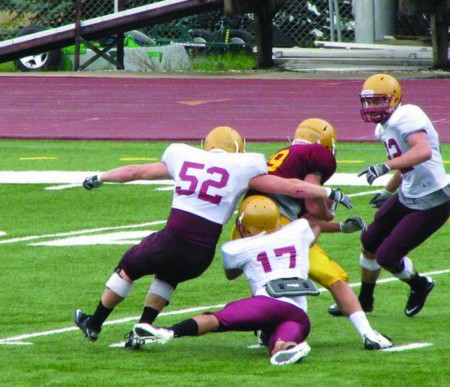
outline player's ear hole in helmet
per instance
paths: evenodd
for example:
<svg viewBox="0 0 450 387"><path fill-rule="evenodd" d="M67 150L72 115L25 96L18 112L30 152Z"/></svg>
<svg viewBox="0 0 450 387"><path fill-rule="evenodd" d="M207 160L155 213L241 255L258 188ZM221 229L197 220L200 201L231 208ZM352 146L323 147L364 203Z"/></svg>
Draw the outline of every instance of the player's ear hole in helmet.
<svg viewBox="0 0 450 387"><path fill-rule="evenodd" d="M262 195L251 195L241 202L236 219L236 228L242 237L247 237L259 234L263 232L267 233L271 233L279 229L282 224L281 215L277 205L272 199Z"/></svg>
<svg viewBox="0 0 450 387"><path fill-rule="evenodd" d="M310 118L301 122L298 126L295 132L294 137L293 144L304 143L319 143L323 145L331 151L335 156L336 152L336 143L337 141L336 132L333 126L328 122L322 119L318 118Z"/></svg>
<svg viewBox="0 0 450 387"><path fill-rule="evenodd" d="M371 76L364 82L360 96L361 107L360 112L362 117L365 122L370 122L379 123L387 120L400 104L402 99L402 88L398 81L393 77L387 74L376 74Z"/></svg>
<svg viewBox="0 0 450 387"><path fill-rule="evenodd" d="M229 153L245 153L245 141L238 131L231 127L225 126L219 126L210 131L202 143L203 150L210 151L215 149L222 150Z"/></svg>

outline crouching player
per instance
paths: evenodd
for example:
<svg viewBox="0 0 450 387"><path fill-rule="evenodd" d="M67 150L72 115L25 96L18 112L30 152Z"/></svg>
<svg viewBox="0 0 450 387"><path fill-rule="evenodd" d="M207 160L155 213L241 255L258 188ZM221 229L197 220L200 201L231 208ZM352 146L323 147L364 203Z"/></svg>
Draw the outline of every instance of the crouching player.
<svg viewBox="0 0 450 387"><path fill-rule="evenodd" d="M222 310L200 314L176 324L169 328L160 328L144 323L135 325L134 347L139 347L146 343L158 342L165 343L172 339L187 336L199 336L210 332L251 331L261 330L267 339L271 365L283 365L296 363L309 354L310 348L306 341L310 331L310 322L306 312L307 308L306 294L319 294L313 283L306 278L309 268L309 248L316 240L320 232L320 228L304 219L298 219L281 228L281 217L278 207L270 198L259 195L253 195L244 200L240 206L236 222L243 238L225 243L221 249L226 277L231 281L244 273L254 296L228 303Z"/></svg>

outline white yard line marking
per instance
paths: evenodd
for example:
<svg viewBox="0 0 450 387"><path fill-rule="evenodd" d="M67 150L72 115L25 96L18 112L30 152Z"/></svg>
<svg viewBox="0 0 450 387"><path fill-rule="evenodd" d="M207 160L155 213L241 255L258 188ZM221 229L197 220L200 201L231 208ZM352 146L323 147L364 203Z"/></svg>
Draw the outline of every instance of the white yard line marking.
<svg viewBox="0 0 450 387"><path fill-rule="evenodd" d="M368 195L375 194L379 193L381 190L370 190L372 191L367 191L353 194L349 194L346 196L351 197L355 197L364 196Z"/></svg>
<svg viewBox="0 0 450 387"><path fill-rule="evenodd" d="M78 327L69 327L54 330L32 333L9 337L0 339L0 345L7 344L25 345L30 343L21 341L32 338L56 334L65 333L78 330ZM160 316L178 315L196 312L204 310L220 308L224 307L225 304L219 304L217 305L195 307L168 312L161 313ZM114 325L139 320L139 315L134 317L129 317L116 320L108 321L103 325ZM423 273L423 275L437 275L450 273L450 268L445 270L442 270ZM387 283L399 280L396 278L386 278L378 281L377 284ZM353 283L349 285L352 287L360 286L360 283ZM324 288L320 288L320 292L327 292L328 290ZM113 345L120 345L120 343L116 343Z"/></svg>
<svg viewBox="0 0 450 387"><path fill-rule="evenodd" d="M98 171L0 171L0 184L57 184L67 188L72 188L80 185L87 176L98 174ZM364 176L358 177L356 173L335 173L325 185L338 186L369 186ZM137 181L126 183L131 185L136 184L169 185L173 185L173 180L155 180L151 181ZM375 180L372 187L383 187L391 177L390 173ZM450 174L447 174L447 177L450 182Z"/></svg>
<svg viewBox="0 0 450 387"><path fill-rule="evenodd" d="M30 344L21 341L32 338L56 334L65 333L73 331L78 331L78 327L68 327L64 328L40 332L26 334L0 339L0 345L5 344L14 344L19 345ZM199 311L224 307L225 304L218 304L220 305L203 306L199 307L195 307L174 311L161 313L160 316L176 315L197 312ZM105 322L104 326L105 325L113 325L125 323L132 321L137 321L139 318L139 316L134 316Z"/></svg>
<svg viewBox="0 0 450 387"><path fill-rule="evenodd" d="M166 223L166 221L155 221L141 224L122 226L108 227L44 235L38 235L4 240L0 240L0 244L14 243L19 242L42 239L64 237L115 230L138 228L162 224ZM2 339L0 337L0 345L31 345L32 343L22 341L30 338L62 333L79 330L75 327L53 330L20 335ZM0 172L0 184L23 183L33 183L48 184L49 182L43 182L37 177L32 181L26 179L28 172L24 172L22 176L25 180L18 179L16 175L12 181L9 181L12 175L21 174L19 172ZM62 179L61 174L71 174L76 176L77 182L68 182L68 184L61 186L50 187L49 189L60 189L78 187L80 179L90 174L95 174L95 172L50 172L58 174L58 179ZM197 307L168 312L161 313L160 316L184 314L204 310L223 307L224 303L220 305ZM135 321L140 317L131 317L107 322L103 325L109 325L120 324L131 321ZM346 176L339 176L340 182L345 181L346 185L365 185L363 184L349 184L350 179L357 174L340 174ZM158 184L162 185L167 184L174 184L169 180L159 181L143 182L141 181L135 183L139 184ZM353 197L373 194L379 192L379 190L358 193L349 195ZM450 269L425 273L423 275L438 275L450 272ZM396 281L395 277L378 280L377 284ZM351 287L360 286L360 283L351 283ZM117 343L110 346L123 346L123 343ZM329 291L324 288L320 288L321 293ZM7 234L0 231L0 237ZM33 174L38 174L41 172L30 172ZM43 172L48 177L49 172ZM400 346L394 348L407 347L405 346ZM7 177L3 176L6 173ZM429 343L424 344L431 345Z"/></svg>
<svg viewBox="0 0 450 387"><path fill-rule="evenodd" d="M0 240L0 244L4 244L20 242L34 240L42 239L63 237L79 235L108 231L114 230L118 230L134 228L138 228L164 224L166 223L165 219L164 221L157 221L139 224L134 225L120 226L91 229L70 232L51 234L43 235L39 235L24 237L15 238L4 240Z"/></svg>
<svg viewBox="0 0 450 387"><path fill-rule="evenodd" d="M388 348L383 349L380 351L387 352L396 352L414 349L424 348L425 347L431 346L434 344L430 343L411 343L405 345L395 346Z"/></svg>

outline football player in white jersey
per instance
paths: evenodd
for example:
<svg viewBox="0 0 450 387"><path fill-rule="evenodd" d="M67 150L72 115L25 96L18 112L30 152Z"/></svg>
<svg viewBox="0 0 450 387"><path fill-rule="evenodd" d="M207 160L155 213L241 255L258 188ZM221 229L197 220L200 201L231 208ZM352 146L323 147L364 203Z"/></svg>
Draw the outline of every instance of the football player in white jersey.
<svg viewBox="0 0 450 387"><path fill-rule="evenodd" d="M445 224L450 215L450 187L446 175L440 150L438 135L431 121L422 109L415 105L401 104L402 92L399 82L392 76L385 74L377 74L368 78L364 84L360 95L362 116L365 121L376 123L375 135L384 145L387 151L388 161L365 168L359 175L365 175L368 183L372 184L375 179L393 170L394 174L384 189L371 200L370 204L379 209L375 215L374 220L361 235L362 249L360 260L362 275L362 283L359 299L364 309L370 312L373 308L375 284L382 267L387 270L410 287L410 292L404 312L410 318L421 311L428 296L435 284L431 277L419 275L410 258L407 256L409 252L423 243L434 233Z"/></svg>
<svg viewBox="0 0 450 387"><path fill-rule="evenodd" d="M113 274L106 283L106 287L99 303L93 315L89 315L78 309L74 311L73 320L90 341L96 341L103 324L113 310L130 292L134 281L146 275L155 275L146 298L145 305L139 323L151 324L166 305L170 302L172 294L179 283L198 277L209 267L214 257L216 246L224 224L229 220L239 199L249 187L265 192L282 193L297 197L328 197L351 208L350 200L339 190L321 187L294 179L285 179L268 175L264 155L255 153L244 153L244 140L237 131L229 127L217 127L209 133L204 142L204 150L183 144L172 144L165 151L160 162L147 164L126 166L86 178L83 185L86 189L98 188L104 182L118 182L123 183L136 180L173 179L175 184L171 211L165 228L144 238L142 242L125 252Z"/></svg>
<svg viewBox="0 0 450 387"><path fill-rule="evenodd" d="M306 294L317 294L318 290L312 282L307 280L309 265L309 249L320 233L320 228L304 219L298 219L282 227L281 216L278 207L272 199L261 195L252 195L241 203L236 220L238 229L244 238L224 243L221 248L225 273L228 279L232 280L244 274L251 288L252 296L228 303L220 311L204 313L180 322L169 328L161 328L145 324L137 324L134 329L141 334L135 337L134 346L141 346L147 343L165 343L173 339L188 336L198 336L211 332L246 331L262 330L267 340L271 365L294 364L309 354L310 348L306 341L310 331L310 323L307 313Z"/></svg>

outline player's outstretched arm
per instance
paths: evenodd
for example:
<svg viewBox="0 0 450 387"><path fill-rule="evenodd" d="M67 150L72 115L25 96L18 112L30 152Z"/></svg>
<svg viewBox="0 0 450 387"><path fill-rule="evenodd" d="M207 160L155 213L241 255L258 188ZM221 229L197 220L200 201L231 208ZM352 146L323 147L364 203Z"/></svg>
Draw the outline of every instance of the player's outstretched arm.
<svg viewBox="0 0 450 387"><path fill-rule="evenodd" d="M329 198L332 200L342 204L347 208L354 208L350 200L343 192L338 189L327 188L306 182L299 179L287 179L272 175L260 175L251 179L249 183L249 187L261 192L285 195L298 198L321 198L325 199Z"/></svg>
<svg viewBox="0 0 450 387"><path fill-rule="evenodd" d="M170 177L166 164L162 162L156 162L158 163L153 163L138 165L130 165L118 168L93 176L87 177L83 183L83 186L88 190L100 187L101 184L105 182L110 182L123 183L138 180L149 180L166 179Z"/></svg>

